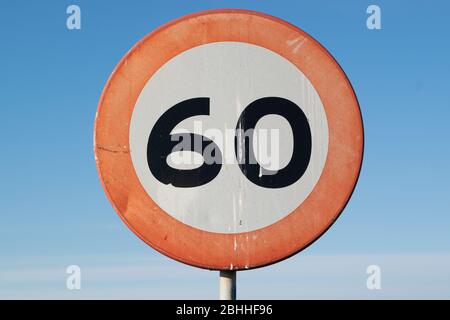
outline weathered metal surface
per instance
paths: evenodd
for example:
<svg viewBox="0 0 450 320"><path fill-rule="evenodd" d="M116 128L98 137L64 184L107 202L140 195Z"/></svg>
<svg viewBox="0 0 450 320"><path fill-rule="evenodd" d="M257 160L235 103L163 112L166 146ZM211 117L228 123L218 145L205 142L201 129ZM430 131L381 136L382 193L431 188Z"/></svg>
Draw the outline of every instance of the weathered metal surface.
<svg viewBox="0 0 450 320"><path fill-rule="evenodd" d="M148 244L160 252L181 262L208 269L237 270L254 268L277 262L303 249L325 232L343 210L355 186L361 165L363 149L363 128L357 99L345 74L329 53L314 39L299 29L279 19L258 13L241 10L217 10L190 15L160 27L135 45L114 70L101 97L95 124L94 148L100 177L110 201L128 227ZM281 138L279 171L286 167L283 187L273 177L261 175L251 178L251 166L244 167L224 161L208 180L200 172L185 179L176 179L177 171L162 174L158 166L152 172L150 163L153 155L161 153L163 135L151 137L163 114L174 119L195 103L208 103L209 113L186 119L172 130L165 124L157 130L173 135L178 128L195 133L194 119L202 122L203 129L233 130L251 122L243 113L255 101L273 104L276 109L254 126L279 129ZM311 152L307 159L296 153L299 163L306 163L297 180L288 177L299 173L288 164L294 154L293 143L303 136L302 146ZM307 119L308 131L291 130L292 103L302 110L294 115ZM222 159L240 141L239 137L221 143ZM168 110L182 102L175 113ZM211 136L211 141L219 142Z"/></svg>

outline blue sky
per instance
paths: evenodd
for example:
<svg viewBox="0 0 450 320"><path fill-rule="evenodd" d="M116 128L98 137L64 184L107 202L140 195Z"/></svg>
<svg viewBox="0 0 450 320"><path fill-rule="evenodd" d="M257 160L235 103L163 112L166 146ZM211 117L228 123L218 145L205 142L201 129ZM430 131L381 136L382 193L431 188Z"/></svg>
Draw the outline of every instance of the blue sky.
<svg viewBox="0 0 450 320"><path fill-rule="evenodd" d="M5 1L0 9L0 108L2 144L0 174L1 221L0 226L0 298L28 297L99 298L129 297L142 298L216 298L218 274L181 265L153 251L131 233L118 218L105 196L98 179L93 156L93 123L98 100L108 76L122 56L143 36L162 24L185 14L212 8L245 8L272 14L297 25L322 43L340 63L354 86L364 118L366 144L363 168L357 188L347 208L330 230L312 246L293 258L272 267L241 273L239 277L239 298L414 298L419 297L450 298L450 128L448 121L450 114L450 25L448 21L449 3L444 1L328 1L86 1ZM77 292L65 290L65 267L76 263L84 270L83 289ZM377 263L382 269L382 291L370 291L365 288L366 266ZM80 5L82 14L82 29L71 31L66 28L66 7L71 4ZM366 29L366 9L369 4L379 4L382 14L382 30ZM261 281L269 281L271 292L261 290Z"/></svg>

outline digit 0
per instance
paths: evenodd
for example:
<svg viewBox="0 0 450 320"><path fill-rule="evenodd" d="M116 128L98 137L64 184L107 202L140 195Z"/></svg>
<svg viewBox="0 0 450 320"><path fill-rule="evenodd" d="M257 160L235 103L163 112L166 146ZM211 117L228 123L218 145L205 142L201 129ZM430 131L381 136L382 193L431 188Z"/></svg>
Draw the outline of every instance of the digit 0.
<svg viewBox="0 0 450 320"><path fill-rule="evenodd" d="M235 136L235 151L239 166L242 172L250 181L259 186L267 188L282 188L291 185L300 179L306 171L311 157L312 145L311 130L306 116L299 106L287 99L276 97L266 97L257 100L248 105L242 113L237 124L236 131L242 133ZM293 153L288 165L281 169L276 171L268 170L260 166L255 157L253 146L253 135L242 134L248 131L246 130L254 129L258 121L263 117L272 114L282 116L288 121L291 127L293 135Z"/></svg>

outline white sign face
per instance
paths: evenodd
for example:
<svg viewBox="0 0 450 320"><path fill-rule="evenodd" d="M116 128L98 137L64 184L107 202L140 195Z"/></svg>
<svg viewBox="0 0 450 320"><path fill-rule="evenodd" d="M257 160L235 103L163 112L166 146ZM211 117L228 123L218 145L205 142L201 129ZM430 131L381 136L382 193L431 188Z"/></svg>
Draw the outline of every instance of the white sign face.
<svg viewBox="0 0 450 320"><path fill-rule="evenodd" d="M215 42L195 47L176 56L163 65L147 82L137 100L131 119L129 137L131 159L136 173L144 189L160 208L176 219L195 228L210 232L233 234L257 230L273 224L291 213L307 198L320 178L327 157L329 136L327 120L323 104L312 84L296 66L278 54L262 47L241 42ZM174 146L178 140L170 145L171 138L181 133L193 133L207 138L217 146L221 156L220 163L208 169L207 160L196 152L164 152L169 146ZM254 134L251 143L259 168L259 176L255 176L252 168L239 165L243 157L240 151L239 139L235 139L237 128L246 128L251 125ZM202 180L202 173L188 177L182 181L176 179L176 169L188 172L204 166L208 177ZM278 172L290 165L299 175L286 174L282 181L276 180ZM296 136L292 127L305 129ZM302 137L302 132L310 132L310 142L307 136ZM168 120L172 115L179 120Z"/></svg>

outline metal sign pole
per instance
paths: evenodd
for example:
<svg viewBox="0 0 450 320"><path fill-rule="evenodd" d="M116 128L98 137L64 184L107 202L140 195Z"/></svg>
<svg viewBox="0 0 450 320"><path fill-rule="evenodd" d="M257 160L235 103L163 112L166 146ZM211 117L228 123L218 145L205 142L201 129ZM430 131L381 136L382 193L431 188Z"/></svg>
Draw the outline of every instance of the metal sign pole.
<svg viewBox="0 0 450 320"><path fill-rule="evenodd" d="M220 271L220 300L236 300L236 271Z"/></svg>

